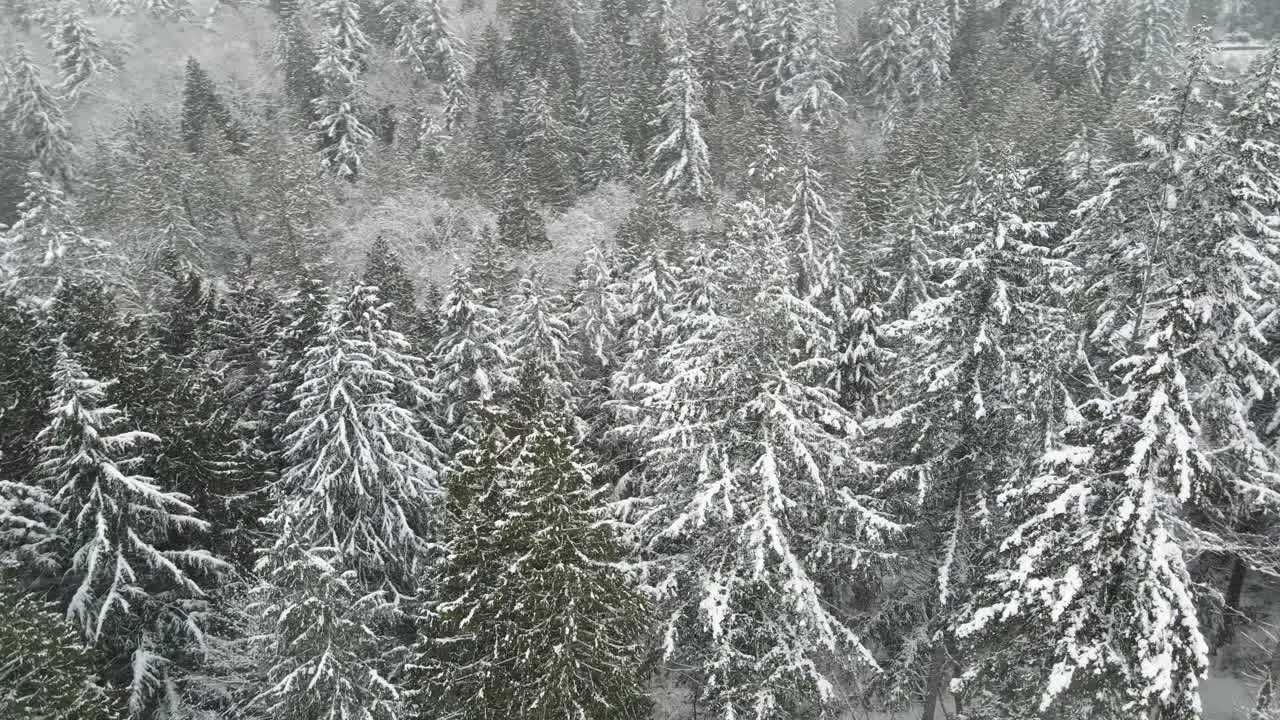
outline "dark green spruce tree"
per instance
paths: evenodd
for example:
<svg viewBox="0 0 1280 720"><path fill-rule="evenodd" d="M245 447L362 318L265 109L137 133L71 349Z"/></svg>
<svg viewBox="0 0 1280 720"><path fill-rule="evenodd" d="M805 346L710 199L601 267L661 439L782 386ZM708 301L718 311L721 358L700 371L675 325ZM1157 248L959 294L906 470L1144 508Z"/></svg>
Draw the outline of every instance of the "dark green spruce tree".
<svg viewBox="0 0 1280 720"><path fill-rule="evenodd" d="M590 468L576 448L568 414L558 402L540 393L538 378L527 375L508 406L484 406L470 446L459 454L447 490L446 504L452 542L441 570L431 614L419 644L417 700L423 711L460 720L496 720L517 717L533 720L618 720L649 717L642 641L650 609L620 565L626 548L609 522Z"/></svg>
<svg viewBox="0 0 1280 720"><path fill-rule="evenodd" d="M118 702L98 683L93 655L83 644L72 627L62 618L41 608L37 603L0 584L0 716L13 719L66 720L117 720L124 715Z"/></svg>

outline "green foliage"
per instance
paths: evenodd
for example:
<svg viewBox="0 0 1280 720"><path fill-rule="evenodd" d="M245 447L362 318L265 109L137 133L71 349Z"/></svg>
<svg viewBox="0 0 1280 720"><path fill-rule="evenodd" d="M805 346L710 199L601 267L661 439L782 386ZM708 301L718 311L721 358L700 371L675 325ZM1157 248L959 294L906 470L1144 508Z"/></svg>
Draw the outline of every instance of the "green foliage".
<svg viewBox="0 0 1280 720"><path fill-rule="evenodd" d="M496 720L503 718L628 720L650 716L645 687L647 675L640 642L648 623L648 604L617 565L626 551L612 525L602 521L601 493L592 487L592 474L576 450L566 411L536 392L537 378L529 378L507 408L484 407L470 447L460 453L449 487L447 505L453 538L434 593L432 612L422 635L415 674L419 680L418 705L423 713L461 719Z"/></svg>
<svg viewBox="0 0 1280 720"><path fill-rule="evenodd" d="M188 151L197 153L206 146L208 136L220 133L235 151L241 151L246 138L244 132L233 118L229 109L217 93L213 81L194 58L188 58L186 65L182 104L180 132Z"/></svg>
<svg viewBox="0 0 1280 720"><path fill-rule="evenodd" d="M97 681L94 655L83 646L72 627L58 616L41 608L32 600L18 595L5 583L0 583L0 715L17 720L116 720L125 716L119 704Z"/></svg>

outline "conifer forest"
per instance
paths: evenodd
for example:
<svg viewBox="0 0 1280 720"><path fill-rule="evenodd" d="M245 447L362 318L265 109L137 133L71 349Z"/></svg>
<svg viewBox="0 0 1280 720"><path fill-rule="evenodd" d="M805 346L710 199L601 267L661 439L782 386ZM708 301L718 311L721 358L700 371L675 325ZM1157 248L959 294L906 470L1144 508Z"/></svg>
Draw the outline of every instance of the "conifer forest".
<svg viewBox="0 0 1280 720"><path fill-rule="evenodd" d="M1280 0L0 0L0 720L1280 720Z"/></svg>

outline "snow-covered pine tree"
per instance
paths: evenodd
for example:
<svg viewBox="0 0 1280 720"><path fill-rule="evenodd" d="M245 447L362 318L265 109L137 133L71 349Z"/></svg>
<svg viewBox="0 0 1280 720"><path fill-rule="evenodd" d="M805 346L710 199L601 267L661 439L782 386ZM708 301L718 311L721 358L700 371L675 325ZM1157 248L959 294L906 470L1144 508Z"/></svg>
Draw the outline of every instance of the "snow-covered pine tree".
<svg viewBox="0 0 1280 720"><path fill-rule="evenodd" d="M413 282L400 256L385 237L379 235L366 253L365 268L361 281L364 285L377 288L379 297L389 305L386 310L389 327L405 335L411 344L434 343L435 338L429 336L426 318L419 307Z"/></svg>
<svg viewBox="0 0 1280 720"><path fill-rule="evenodd" d="M1151 291L1159 285L1163 255L1176 240L1176 231L1188 220L1179 203L1189 195L1185 186L1197 155L1213 143L1214 119L1221 109L1214 92L1205 92L1220 84L1208 44L1202 40L1195 46L1184 77L1171 92L1156 94L1142 103L1137 138L1137 157L1129 162L1117 162L1104 172L1105 186L1079 204L1077 227L1065 241L1072 259L1086 272L1079 299L1083 304L1092 352L1119 359L1144 342L1141 325L1149 319Z"/></svg>
<svg viewBox="0 0 1280 720"><path fill-rule="evenodd" d="M456 438L468 416L470 404L477 401L487 403L514 385L515 378L509 374L512 348L501 332L500 310L493 293L473 280L473 273L463 266L454 269L441 309L443 326L441 336L433 355L435 364L434 387L442 399L442 424Z"/></svg>
<svg viewBox="0 0 1280 720"><path fill-rule="evenodd" d="M610 257L600 245L593 245L576 271L570 315L573 347L579 358L585 375L594 381L604 378L618 364L617 349L622 300L619 295L614 266Z"/></svg>
<svg viewBox="0 0 1280 720"><path fill-rule="evenodd" d="M517 717L556 720L603 718L638 719L649 715L643 640L650 623L649 605L621 564L627 551L593 480L592 470L575 447L571 415L561 401L544 393L536 370L525 373L520 391L503 407L485 407L469 447L458 455L449 485L448 502L452 541L440 572L432 612L422 634L417 672L422 681L419 702L424 714L480 720Z"/></svg>
<svg viewBox="0 0 1280 720"><path fill-rule="evenodd" d="M43 330L40 326L42 318L38 309L19 302L16 296L0 290L0 396L7 399L0 403L0 484L30 477L37 463L37 450L32 442L45 423L44 412L39 403L23 402L28 398L48 396L50 379L41 350ZM5 539L0 539L0 550L9 544Z"/></svg>
<svg viewBox="0 0 1280 720"><path fill-rule="evenodd" d="M1116 4L1120 11L1116 42L1122 59L1117 69L1124 73L1118 79L1123 82L1135 82L1147 86L1158 85L1160 80L1169 76L1177 67L1183 40L1189 29L1187 23L1187 0L1134 0L1130 2Z"/></svg>
<svg viewBox="0 0 1280 720"><path fill-rule="evenodd" d="M114 720L123 717L122 709L99 683L93 657L73 628L63 619L44 610L35 602L18 594L11 588L0 586L0 713L12 718L39 718L43 720Z"/></svg>
<svg viewBox="0 0 1280 720"><path fill-rule="evenodd" d="M402 641L406 620L417 599L420 575L429 551L439 452L427 438L421 411L435 400L423 383L423 361L409 354L404 337L388 328L384 308L372 288L354 284L330 300L318 333L306 349L285 436L284 469L272 491L277 504L267 520L276 537L258 561L257 610L269 630L264 634L267 683L250 704L276 718L403 718L402 696L395 673L407 649Z"/></svg>
<svg viewBox="0 0 1280 720"><path fill-rule="evenodd" d="M1104 91L1104 80L1110 81L1107 65L1109 34L1106 24L1111 4L1106 0L1063 0L1056 7L1056 12L1049 27L1046 40L1053 52L1059 67L1064 68L1066 76L1060 80L1097 91Z"/></svg>
<svg viewBox="0 0 1280 720"><path fill-rule="evenodd" d="M353 182L357 179L361 166L360 152L373 140L372 133L356 114L357 97L371 44L360 27L360 10L358 0L321 0L316 7L324 28L314 70L323 84L323 93L312 101L315 120L310 126L319 146L322 165L337 177Z"/></svg>
<svg viewBox="0 0 1280 720"><path fill-rule="evenodd" d="M551 82L540 76L518 71L515 77L516 90L507 119L506 158L503 179L505 183L543 204L559 207L567 205L577 184L577 156L576 129L561 119L562 109L556 105Z"/></svg>
<svg viewBox="0 0 1280 720"><path fill-rule="evenodd" d="M880 511L882 500L867 493L875 466L861 454L859 422L840 406L826 382L834 340L829 317L793 292L786 250L767 212L743 203L735 209L734 282L726 310L661 353L658 380L641 385L640 413L648 418L631 432L644 436L645 462L635 473L641 496L634 502L636 532L644 552L654 557L648 582L658 592L663 658L670 665L694 669L702 688L700 699L717 718L803 718L837 700L833 673L876 666L857 630L831 612L829 595L819 579L829 572L856 573L864 570L899 526Z"/></svg>
<svg viewBox="0 0 1280 720"><path fill-rule="evenodd" d="M37 170L46 178L60 188L65 189L70 181L74 149L70 139L70 127L65 117L61 101L42 79L40 67L24 45L19 44L6 61L4 114L10 118L13 131L28 145Z"/></svg>
<svg viewBox="0 0 1280 720"><path fill-rule="evenodd" d="M399 59L420 76L440 80L442 101L441 124L447 130L454 130L460 125L468 107L465 69L463 65L464 54L460 41L450 29L444 3L439 0L388 0L382 7L380 13L384 21L394 29L394 47Z"/></svg>
<svg viewBox="0 0 1280 720"><path fill-rule="evenodd" d="M509 37L505 45L508 68L522 73L530 79L539 79L547 84L547 93L556 109L562 110L577 99L582 67L580 38L575 25L576 3L571 0L510 0L501 4L500 8L508 17ZM570 115L558 117L564 121Z"/></svg>
<svg viewBox="0 0 1280 720"><path fill-rule="evenodd" d="M108 58L94 28L86 22L79 6L74 3L61 3L55 7L53 16L49 19L46 40L56 59L61 76L55 88L62 98L72 101L79 97L86 83L97 76L115 69Z"/></svg>
<svg viewBox="0 0 1280 720"><path fill-rule="evenodd" d="M206 588L227 566L204 550L174 544L175 540L208 531L208 524L194 516L185 496L162 489L153 479L130 473L139 460L139 448L158 439L149 433L125 429L129 424L119 408L105 404L108 384L88 377L68 347L57 343L48 425L39 433L40 459L32 493L43 498L37 514L15 518L35 530L16 556L35 574L29 589L54 596L82 637L109 657L126 660L110 669L128 688L130 717L169 717L176 709L175 683L183 653L202 645L208 610Z"/></svg>
<svg viewBox="0 0 1280 720"><path fill-rule="evenodd" d="M885 377L889 371L889 364L893 356L880 337L882 327L886 321L886 312L877 295L875 286L867 272L853 269L839 241L836 246L826 257L825 265L828 269L826 286L815 302L831 317L834 336L834 365L828 382L844 408L860 418L876 417Z"/></svg>
<svg viewBox="0 0 1280 720"><path fill-rule="evenodd" d="M700 117L702 110L702 88L694 68L695 62L682 19L678 18L670 0L662 0L660 14L668 61L667 74L661 90L661 103L657 109L657 116L653 123L656 131L649 148L649 165L651 174L656 178L654 188L663 191L667 197L688 200L702 199L711 189L712 183L707 145L703 138Z"/></svg>
<svg viewBox="0 0 1280 720"><path fill-rule="evenodd" d="M950 76L952 47L960 20L961 3L933 0L883 0L876 11L876 30L860 53L859 62L869 82L869 102L883 113L882 121L890 125L899 114L934 100Z"/></svg>
<svg viewBox="0 0 1280 720"><path fill-rule="evenodd" d="M1022 651L1042 669L1036 685L1020 689L1041 713L1053 708L1083 711L1090 716L1154 716L1176 720L1202 717L1198 685L1207 669L1207 647L1197 616L1194 592L1182 546L1189 531L1179 508L1195 499L1212 480L1215 463L1200 449L1198 423L1181 357L1195 345L1198 323L1194 298L1174 291L1170 308L1155 325L1141 352L1117 364L1123 374L1121 394L1084 404L1083 415L1045 456L1040 475L1003 484L997 501L1013 508L1020 521L999 545L1006 563L985 576L968 618L956 630L962 638L1001 632L1012 623L1031 623L1042 629ZM997 652L994 660L1009 662ZM993 660L978 653L974 659Z"/></svg>
<svg viewBox="0 0 1280 720"><path fill-rule="evenodd" d="M791 198L782 218L780 230L789 242L794 243L791 254L794 264L798 294L811 300L823 293L831 286L830 274L833 269L828 263L838 244L834 217L827 206L822 172L815 168L812 156L805 152L792 189Z"/></svg>
<svg viewBox="0 0 1280 720"><path fill-rule="evenodd" d="M762 88L786 117L806 129L831 123L847 103L836 90L844 69L844 63L837 59L838 36L836 30L837 14L832 0L786 0L771 5L759 28L762 39L760 53L764 58L757 66L756 73Z"/></svg>
<svg viewBox="0 0 1280 720"><path fill-rule="evenodd" d="M899 357L907 358L888 379L885 414L874 422L893 466L888 485L898 488L916 521L902 550L908 564L882 591L893 601L886 606L884 636L895 670L884 678L898 689L922 694L926 717L934 717L953 644L948 630L967 594L973 559L984 545L984 511L997 482L1017 472L1042 445L1041 426L1027 409L1046 379L1042 347L1062 347L1064 318L1056 287L1071 267L1048 257L1047 237L1051 224L1037 218L1044 194L1028 171L979 163L971 167L966 181L951 197L958 207L936 234L944 246L931 263L944 280L906 318L886 327L887 334Z"/></svg>
<svg viewBox="0 0 1280 720"><path fill-rule="evenodd" d="M940 242L933 230L946 224L946 205L942 195L932 183L919 174L913 174L901 193L894 194L889 216L878 223L879 235L861 257L856 258L858 267L865 273L889 321L906 319L920 305L938 294L934 277L934 260L938 255Z"/></svg>
<svg viewBox="0 0 1280 720"><path fill-rule="evenodd" d="M571 342L572 331L567 319L568 313L567 302L563 296L553 292L537 275L527 276L520 281L502 336L509 340L513 366L509 372L513 377L525 373L539 379L541 393L570 408L575 407L579 372L579 360Z"/></svg>
<svg viewBox="0 0 1280 720"><path fill-rule="evenodd" d="M107 242L87 235L74 219L70 203L58 184L37 171L30 171L25 186L25 197L18 206L19 216L12 226L0 232L0 263L12 269L10 275L0 274L0 283L7 287L41 295L55 292L68 277L94 274L96 262L109 246Z"/></svg>
<svg viewBox="0 0 1280 720"><path fill-rule="evenodd" d="M618 291L623 303L619 332L619 349L620 365L611 377L612 397L625 403L628 399L634 399L640 386L656 378L658 358L675 337L673 314L681 276L680 268L671 263L666 244L653 244L640 254L637 264L619 282L625 286Z"/></svg>
<svg viewBox="0 0 1280 720"><path fill-rule="evenodd" d="M604 3L593 27L584 74L582 110L585 115L583 179L588 186L596 186L606 181L624 179L631 175L638 154L634 136L637 123L637 80L633 64L637 55L635 44L629 41L629 19L625 2Z"/></svg>
<svg viewBox="0 0 1280 720"><path fill-rule="evenodd" d="M246 212L248 225L255 242L250 255L256 265L275 275L278 282L290 285L315 274L328 253L328 243L321 230L326 211L334 202L333 191L316 172L305 145L291 135L281 133L254 137L248 152L251 183L255 191L250 198L250 206Z"/></svg>
<svg viewBox="0 0 1280 720"><path fill-rule="evenodd" d="M194 58L188 57L185 69L180 133L188 151L196 154L205 146L217 146L211 142L212 138L221 136L234 145L243 142L243 132L236 124L227 105L217 93L212 79Z"/></svg>

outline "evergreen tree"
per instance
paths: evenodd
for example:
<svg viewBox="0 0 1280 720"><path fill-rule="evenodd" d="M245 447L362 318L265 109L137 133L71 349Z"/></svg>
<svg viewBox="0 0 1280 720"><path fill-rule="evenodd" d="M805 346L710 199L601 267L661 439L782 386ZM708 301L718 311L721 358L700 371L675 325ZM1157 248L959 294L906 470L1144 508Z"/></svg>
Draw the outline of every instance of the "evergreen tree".
<svg viewBox="0 0 1280 720"><path fill-rule="evenodd" d="M1041 354L1045 346L1065 358L1061 303L1055 289L1072 268L1049 258L1046 243L1051 224L1037 218L1044 193L1028 171L976 165L956 193L957 211L937 231L950 250L931 263L945 278L932 297L914 308L905 323L896 324L893 340L901 339L897 354L914 360L902 363L888 382L887 415L873 423L885 429L893 470L888 478L917 519L904 550L911 567L884 591L894 604L884 617L891 625L884 629L896 670L886 681L905 682L908 672L923 671L925 718L934 716L949 658L956 651L949 630L970 590L977 556L985 544L985 526L978 521L999 480L1014 474L1043 446L1045 427L1036 413L1038 393L1051 389L1054 375Z"/></svg>
<svg viewBox="0 0 1280 720"><path fill-rule="evenodd" d="M316 173L314 163L308 160L306 148L300 140L290 136L255 137L248 155L250 176L255 192L250 198L247 224L255 243L246 250L256 265L276 276L281 284L289 286L317 272L329 249L322 231L326 209L334 203L333 192Z"/></svg>
<svg viewBox="0 0 1280 720"><path fill-rule="evenodd" d="M563 109L577 97L581 74L580 49L575 26L573 5L566 0L511 0L500 5L508 17L509 37L505 45L508 68L518 68L528 79L545 83L550 104Z"/></svg>
<svg viewBox="0 0 1280 720"><path fill-rule="evenodd" d="M243 142L242 134L226 105L216 92L213 81L195 59L189 57L186 63L181 120L181 134L188 151L197 153L206 146L207 138L214 133L220 134L233 145Z"/></svg>
<svg viewBox="0 0 1280 720"><path fill-rule="evenodd" d="M675 11L667 1L663 3L663 17L669 25L669 67L661 93L661 103L655 125L658 129L649 149L649 171L656 177L655 188L660 188L669 198L700 199L710 191L711 179L707 146L702 136L701 124L697 116L701 113L702 89L693 69L694 61L683 26L672 16Z"/></svg>
<svg viewBox="0 0 1280 720"><path fill-rule="evenodd" d="M1154 80L1167 76L1179 59L1179 48L1186 32L1187 0L1136 0L1131 3L1121 3L1119 34L1117 41L1122 53L1123 71L1122 79L1154 84Z"/></svg>
<svg viewBox="0 0 1280 720"><path fill-rule="evenodd" d="M54 595L79 633L108 657L128 659L111 669L127 683L132 718L175 712L174 667L188 648L202 644L208 609L205 586L227 566L206 551L173 544L173 539L208 531L207 523L195 517L184 496L161 489L151 478L127 473L137 464L139 447L158 440L149 433L124 429L128 424L118 407L105 404L107 384L89 378L64 344L58 343L48 423L36 439L42 449L35 483L25 489L26 501L9 507L5 524L27 526L29 535L16 556L35 577L30 588Z"/></svg>
<svg viewBox="0 0 1280 720"><path fill-rule="evenodd" d="M323 83L323 93L312 101L315 119L310 126L319 146L322 165L337 177L355 183L361 168L361 150L373 140L373 134L357 115L356 109L360 78L366 67L371 45L360 27L360 12L357 0L323 0L316 9L325 25L314 71Z"/></svg>
<svg viewBox="0 0 1280 720"><path fill-rule="evenodd" d="M558 207L566 206L577 183L575 132L558 115L549 84L542 76L521 74L519 78L516 95L508 116L509 125L506 168L503 177L507 183L541 203Z"/></svg>
<svg viewBox="0 0 1280 720"><path fill-rule="evenodd" d="M40 314L33 308L19 303L14 295L0 292L0 397L6 398L0 405L0 487L8 482L25 480L33 474L37 460L37 450L33 441L46 421L39 403L25 402L28 398L48 396L49 375L41 348ZM0 539L0 548L9 544Z"/></svg>
<svg viewBox="0 0 1280 720"><path fill-rule="evenodd" d="M999 550L1015 556L1012 567L991 572L991 595L978 594L972 618L957 630L964 637L1016 619L1051 631L1032 650L1049 667L1037 687L1040 712L1057 705L1082 706L1090 715L1151 714L1169 718L1197 718L1202 716L1198 685L1207 669L1207 646L1198 622L1191 580L1179 536L1180 521L1174 509L1191 500L1209 480L1214 464L1197 445L1198 427L1180 357L1196 333L1194 304L1189 296L1173 306L1156 328L1141 353L1122 361L1123 393L1116 397L1085 404L1082 417L1046 455L1040 476L1005 486L1002 501L1026 507L1024 518Z"/></svg>
<svg viewBox="0 0 1280 720"><path fill-rule="evenodd" d="M535 249L540 250L550 248L550 243L546 231L546 223L538 208L536 200L526 178L515 178L504 181L500 194L497 223L497 238L507 246L519 249Z"/></svg>
<svg viewBox="0 0 1280 720"><path fill-rule="evenodd" d="M412 343L423 339L426 321L419 309L414 285L399 255L381 234L375 240L366 255L365 270L361 279L362 285L377 288L379 297L387 303L386 313L389 328L401 333Z"/></svg>
<svg viewBox="0 0 1280 720"><path fill-rule="evenodd" d="M73 147L70 138L70 129L59 100L42 79L40 68L24 46L19 44L7 62L7 81L5 85L6 113L11 119L12 130L28 144L37 170L58 187L65 188L70 181Z"/></svg>
<svg viewBox="0 0 1280 720"><path fill-rule="evenodd" d="M116 702L97 681L93 656L83 646L72 627L60 618L41 609L37 603L17 595L12 589L5 588L0 596L0 711L7 717L37 720L112 720L124 716Z"/></svg>
<svg viewBox="0 0 1280 720"><path fill-rule="evenodd" d="M496 395L512 388L515 380L507 370L512 366L510 342L501 334L500 310L492 292L477 282L475 269L456 268L453 273L442 307L443 331L434 355L436 366L435 385L443 401L443 423L455 436L462 427L471 403L478 401L485 403L492 402Z"/></svg>
<svg viewBox="0 0 1280 720"><path fill-rule="evenodd" d="M518 375L522 370L539 379L539 392L569 407L573 407L578 373L578 359L572 347L565 299L558 294L553 294L539 278L532 276L522 279L513 302L507 328L502 334L510 339L513 366L511 374Z"/></svg>
<svg viewBox="0 0 1280 720"><path fill-rule="evenodd" d="M762 61L758 63L756 73L763 87L778 110L793 121L805 127L830 123L834 115L847 104L835 89L843 70L843 63L836 58L837 45L835 4L830 0L786 0L774 5L760 23Z"/></svg>
<svg viewBox="0 0 1280 720"><path fill-rule="evenodd" d="M627 178L631 172L635 152L628 142L628 128L632 111L628 90L631 83L627 61L631 58L622 29L608 25L605 18L597 18L590 46L583 87L585 122L583 177L588 186L596 186L606 181Z"/></svg>
<svg viewBox="0 0 1280 720"><path fill-rule="evenodd" d="M61 97L73 100L79 96L85 84L97 76L115 69L106 55L95 30L85 20L80 10L76 5L68 3L57 7L55 16L50 20L47 41L53 52L61 75L55 89Z"/></svg>
<svg viewBox="0 0 1280 720"><path fill-rule="evenodd" d="M925 0L883 0L876 12L876 29L859 56L863 74L868 78L870 102L885 114L885 119L891 121L901 111L932 100L939 92L950 76L952 47L960 19L957 14L958 4Z"/></svg>
<svg viewBox="0 0 1280 720"><path fill-rule="evenodd" d="M305 128L315 119L315 101L321 97L324 91L324 80L317 71L319 59L299 18L290 15L281 17L277 33L279 62L283 70L285 92L296 104L298 118Z"/></svg>
<svg viewBox="0 0 1280 720"><path fill-rule="evenodd" d="M18 274L7 277L0 273L0 283L19 286L23 291L41 294L55 291L69 277L95 274L95 263L109 246L106 242L86 235L75 220L66 196L57 184L38 172L32 171L27 178L25 199L18 206L19 216L12 226L0 233L0 262Z"/></svg>
<svg viewBox="0 0 1280 720"><path fill-rule="evenodd" d="M442 114L444 128L452 130L459 125L467 109L467 91L460 44L450 29L443 4L440 0L389 0L380 11L383 19L396 28L394 46L401 60L419 75L441 80L443 105Z"/></svg>
<svg viewBox="0 0 1280 720"><path fill-rule="evenodd" d="M857 442L863 430L825 385L833 339L829 317L792 292L785 249L765 212L740 204L732 256L739 271L717 313L661 353L658 380L644 386L639 415L647 419L626 430L644 436L645 462L640 468L637 533L644 549L658 561L649 580L658 592L664 660L670 665L694 668L702 684L702 696L718 717L804 717L835 701L832 672L876 665L856 630L834 614L820 578L830 571L859 572L898 526L881 512L881 501L867 493L875 465L862 456Z"/></svg>
<svg viewBox="0 0 1280 720"><path fill-rule="evenodd" d="M593 488L592 472L575 447L568 414L560 401L544 396L536 371L530 370L511 408L486 407L469 447L458 455L449 485L448 506L453 539L441 570L431 614L420 645L421 706L425 712L460 718L642 718L649 714L641 639L648 625L648 604L619 565L626 551L613 524L606 522L600 492Z"/></svg>
<svg viewBox="0 0 1280 720"><path fill-rule="evenodd" d="M371 288L355 285L330 301L317 335L306 349L284 439L285 469L272 490L277 506L267 518L276 535L273 544L264 550L256 568L263 581L256 591L262 619L273 629L264 636L267 683L251 704L276 718L401 718L401 694L393 671L405 651L397 639L417 590L416 583L425 560L436 486L437 451L423 433L419 410L434 398L421 383L421 360L409 354L404 337L387 327L383 306Z"/></svg>

